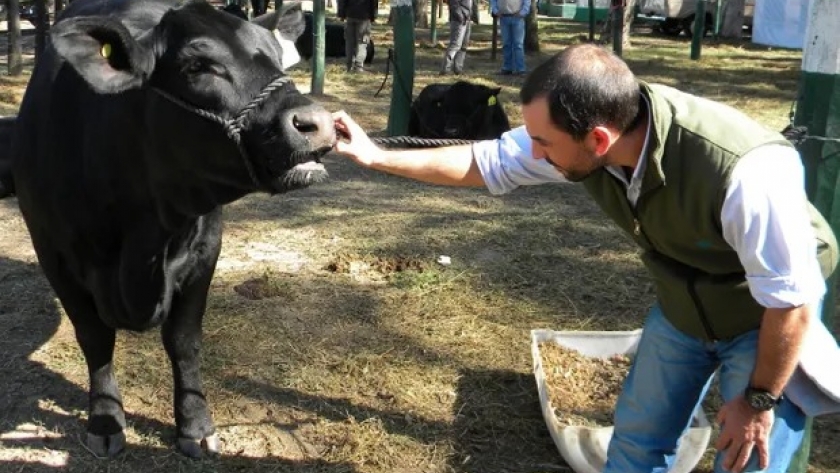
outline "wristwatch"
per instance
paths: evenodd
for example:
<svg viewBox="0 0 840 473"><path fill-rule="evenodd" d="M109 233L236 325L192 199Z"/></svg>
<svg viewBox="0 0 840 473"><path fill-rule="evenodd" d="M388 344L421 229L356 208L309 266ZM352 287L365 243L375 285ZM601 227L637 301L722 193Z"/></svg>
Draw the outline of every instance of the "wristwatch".
<svg viewBox="0 0 840 473"><path fill-rule="evenodd" d="M766 411L774 408L778 403L780 399L773 395L773 394L766 390L750 386L748 386L744 392L744 398L751 407L759 411Z"/></svg>

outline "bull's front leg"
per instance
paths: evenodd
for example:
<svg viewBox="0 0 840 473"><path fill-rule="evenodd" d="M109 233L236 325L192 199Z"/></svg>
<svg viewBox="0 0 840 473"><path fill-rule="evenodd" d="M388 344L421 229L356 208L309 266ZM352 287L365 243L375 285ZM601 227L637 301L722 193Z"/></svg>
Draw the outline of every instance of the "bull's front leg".
<svg viewBox="0 0 840 473"><path fill-rule="evenodd" d="M186 455L193 458L201 457L205 449L210 453L218 453L218 439L203 390L200 369L200 352L202 341L202 322L206 304L206 299L212 273L186 286L175 301L172 312L162 328L163 343L172 365L174 384L174 411L176 423L179 449Z"/></svg>
<svg viewBox="0 0 840 473"><path fill-rule="evenodd" d="M122 401L113 370L113 356L115 341L115 330L107 326L97 318L81 320L72 319L74 326L77 340L84 354L89 373L89 417L87 425L87 447L98 457L113 456L124 449L126 441L124 430L126 424Z"/></svg>
<svg viewBox="0 0 840 473"><path fill-rule="evenodd" d="M104 323L100 317L92 295L89 291L77 283L61 262L62 258L44 248L39 239L33 237L33 242L45 273L61 302L73 326L77 342L84 356L89 374L89 406L87 428L87 447L97 457L113 456L124 449L126 441L124 430L126 424L122 401L113 369L113 358L116 335L115 329Z"/></svg>

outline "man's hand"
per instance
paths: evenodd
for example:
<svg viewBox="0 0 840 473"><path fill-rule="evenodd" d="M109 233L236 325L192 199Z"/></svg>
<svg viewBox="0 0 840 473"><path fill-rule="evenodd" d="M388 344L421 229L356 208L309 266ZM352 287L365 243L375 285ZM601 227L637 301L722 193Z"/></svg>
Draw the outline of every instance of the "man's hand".
<svg viewBox="0 0 840 473"><path fill-rule="evenodd" d="M716 419L718 423L722 428L714 448L720 451L725 451L723 462L723 468L734 473L739 473L743 471L754 449L758 451L759 468L764 469L769 465L769 437L774 420L774 410L758 411L749 406L744 397L739 395L721 407Z"/></svg>
<svg viewBox="0 0 840 473"><path fill-rule="evenodd" d="M347 156L357 163L368 168L381 159L382 149L375 145L360 126L344 111L338 111L333 114L336 129L339 139L334 146L334 150L339 153Z"/></svg>

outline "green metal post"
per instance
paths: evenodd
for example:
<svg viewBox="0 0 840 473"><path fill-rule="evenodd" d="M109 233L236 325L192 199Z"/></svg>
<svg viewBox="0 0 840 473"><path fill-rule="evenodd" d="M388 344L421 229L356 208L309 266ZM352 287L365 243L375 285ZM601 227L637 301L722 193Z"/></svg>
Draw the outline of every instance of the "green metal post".
<svg viewBox="0 0 840 473"><path fill-rule="evenodd" d="M325 0L313 0L313 26L312 30L313 38L313 42L311 90L310 93L314 95L323 95L324 91L325 67Z"/></svg>
<svg viewBox="0 0 840 473"><path fill-rule="evenodd" d="M437 41L437 29L436 25L437 19L438 4L440 0L432 0L431 12L430 19L431 22L430 27L430 40L432 45L436 45Z"/></svg>
<svg viewBox="0 0 840 473"><path fill-rule="evenodd" d="M719 36L722 18L722 0L716 0L715 18L714 27L714 37L716 40Z"/></svg>
<svg viewBox="0 0 840 473"><path fill-rule="evenodd" d="M694 29L692 39L690 57L693 60L699 60L701 55L701 45L705 30L705 0L697 0L694 23Z"/></svg>
<svg viewBox="0 0 840 473"><path fill-rule="evenodd" d="M840 139L840 64L837 60L837 45L840 41L840 10L837 6L837 0L813 0L805 38L798 100L796 106L795 126L806 126L809 135ZM836 235L840 238L840 142L823 141L810 139L799 146L805 168L808 197L829 222ZM808 468L808 459L810 452L812 428L812 419L807 420L804 440L786 473L805 473ZM829 290L824 300L822 319L831 330L834 317L834 299L837 277L835 273L827 283Z"/></svg>
<svg viewBox="0 0 840 473"><path fill-rule="evenodd" d="M595 0L588 0L589 16L588 18L589 22L589 42L594 42L595 32L595 26L596 22L595 17Z"/></svg>
<svg viewBox="0 0 840 473"><path fill-rule="evenodd" d="M391 7L394 12L394 47L393 52L394 68L390 110L388 119L387 132L389 136L401 136L407 133L414 78L414 18L411 0L392 0Z"/></svg>

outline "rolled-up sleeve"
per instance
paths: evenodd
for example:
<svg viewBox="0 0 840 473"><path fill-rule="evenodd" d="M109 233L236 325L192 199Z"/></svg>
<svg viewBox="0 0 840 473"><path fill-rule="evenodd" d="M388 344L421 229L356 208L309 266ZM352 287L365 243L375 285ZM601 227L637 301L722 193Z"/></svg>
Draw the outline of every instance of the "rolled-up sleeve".
<svg viewBox="0 0 840 473"><path fill-rule="evenodd" d="M825 293L825 286L817 258L817 246L814 232L811 226L804 187L804 171L796 149L779 145L765 145L750 152L741 158L733 170L722 210L723 236L737 252L746 272L746 276L751 293L760 305L771 308L783 308L816 302Z"/></svg>
<svg viewBox="0 0 840 473"><path fill-rule="evenodd" d="M568 182L561 173L543 159L533 159L531 152L531 140L524 126L514 129L503 134L499 139L475 143L472 148L473 156L480 172L489 191L496 195L508 193L520 186L535 185L554 182L555 183Z"/></svg>

